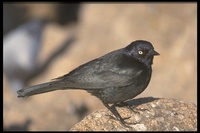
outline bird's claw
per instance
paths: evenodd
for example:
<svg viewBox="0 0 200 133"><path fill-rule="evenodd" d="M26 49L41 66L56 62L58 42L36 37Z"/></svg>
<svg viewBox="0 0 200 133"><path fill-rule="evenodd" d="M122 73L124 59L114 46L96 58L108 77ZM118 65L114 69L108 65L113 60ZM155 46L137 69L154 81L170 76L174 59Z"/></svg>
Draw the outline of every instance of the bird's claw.
<svg viewBox="0 0 200 133"><path fill-rule="evenodd" d="M124 120L131 118L131 116L123 118L117 118L113 116L109 115L109 116L111 119L118 120L122 125L126 127L131 127L127 125L137 124L137 122L127 122Z"/></svg>
<svg viewBox="0 0 200 133"><path fill-rule="evenodd" d="M149 109L141 108L134 108L130 107L130 111L131 110L136 113L139 113L140 115L140 111L149 111Z"/></svg>
<svg viewBox="0 0 200 133"><path fill-rule="evenodd" d="M137 124L139 122L126 122L125 120L130 118L132 117L125 117L127 118L118 119L123 126L131 128L130 127L129 125Z"/></svg>

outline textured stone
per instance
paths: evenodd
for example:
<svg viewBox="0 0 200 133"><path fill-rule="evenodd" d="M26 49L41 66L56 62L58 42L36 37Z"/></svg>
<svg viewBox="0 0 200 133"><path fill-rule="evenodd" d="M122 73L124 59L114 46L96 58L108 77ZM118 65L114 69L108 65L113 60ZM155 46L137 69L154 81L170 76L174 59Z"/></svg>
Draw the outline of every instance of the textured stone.
<svg viewBox="0 0 200 133"><path fill-rule="evenodd" d="M117 109L120 113L122 117L126 117L128 116L132 117L125 121L127 121L136 124L131 124L126 127L120 124L120 122L114 119L112 118L114 117L109 117L109 114L113 116L110 111L106 109L102 109L94 112L89 115L86 117L80 122L75 125L71 130L72 131L196 131L197 129L197 108L195 104L185 102L172 99L164 99L148 97L149 98L144 98L136 99L128 102L133 106L136 105L134 109L134 111L132 111L125 107L118 107ZM134 112L137 111L138 113Z"/></svg>

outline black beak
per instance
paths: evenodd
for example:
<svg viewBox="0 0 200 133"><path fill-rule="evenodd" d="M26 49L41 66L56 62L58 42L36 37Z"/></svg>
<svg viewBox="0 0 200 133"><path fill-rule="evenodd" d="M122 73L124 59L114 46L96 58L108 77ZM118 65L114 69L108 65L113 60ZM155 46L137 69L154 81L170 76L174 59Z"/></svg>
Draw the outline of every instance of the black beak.
<svg viewBox="0 0 200 133"><path fill-rule="evenodd" d="M154 56L161 55L159 53L153 50L154 51L151 51L150 55Z"/></svg>

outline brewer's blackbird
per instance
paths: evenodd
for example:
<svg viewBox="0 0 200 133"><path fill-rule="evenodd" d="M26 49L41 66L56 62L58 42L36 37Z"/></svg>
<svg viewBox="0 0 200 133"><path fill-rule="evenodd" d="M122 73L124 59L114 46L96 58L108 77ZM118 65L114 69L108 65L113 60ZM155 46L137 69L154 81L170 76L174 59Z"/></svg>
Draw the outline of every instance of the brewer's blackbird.
<svg viewBox="0 0 200 133"><path fill-rule="evenodd" d="M103 103L115 116L123 125L127 124L118 112L115 107L119 104L127 100L135 97L145 90L148 85L151 78L153 59L155 55L159 55L159 53L155 51L151 43L147 41L142 40L138 40L131 43L127 46L123 48L116 50L82 65L65 75L57 78L50 82L44 83L38 85L32 86L22 89L17 92L19 97L25 97L51 91L67 89L81 89L85 90L95 96L99 98Z"/></svg>

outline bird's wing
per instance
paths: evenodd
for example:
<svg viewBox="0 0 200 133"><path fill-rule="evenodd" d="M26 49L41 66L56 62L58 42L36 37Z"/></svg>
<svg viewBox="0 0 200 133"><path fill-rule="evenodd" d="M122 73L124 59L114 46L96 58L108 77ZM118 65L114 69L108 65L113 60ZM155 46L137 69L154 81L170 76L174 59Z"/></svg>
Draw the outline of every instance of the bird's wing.
<svg viewBox="0 0 200 133"><path fill-rule="evenodd" d="M142 72L141 68L140 70L133 68L129 66L125 67L120 67L119 65L122 60L119 55L114 55L114 54L111 56L105 56L110 58L108 58L102 57L95 60L89 62L79 67L68 74L63 76L56 79L58 84L64 88L68 88L95 89L100 89L104 88L113 87L126 86L132 84L138 77Z"/></svg>

